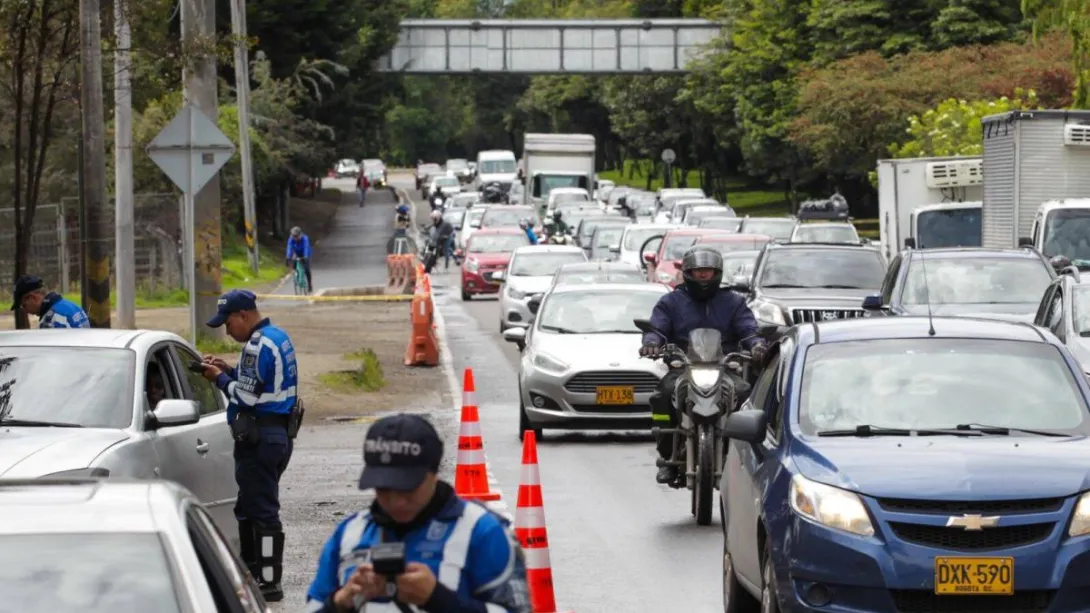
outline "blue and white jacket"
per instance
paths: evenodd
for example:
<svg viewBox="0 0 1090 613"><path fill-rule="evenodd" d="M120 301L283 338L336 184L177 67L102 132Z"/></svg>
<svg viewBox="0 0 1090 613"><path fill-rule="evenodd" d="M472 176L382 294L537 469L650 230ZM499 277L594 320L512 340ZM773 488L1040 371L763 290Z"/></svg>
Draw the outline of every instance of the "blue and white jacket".
<svg viewBox="0 0 1090 613"><path fill-rule="evenodd" d="M224 392L230 403L228 410L228 422L232 424L239 411L255 411L259 414L272 414L285 415L290 413L296 401L298 381L298 370L294 348L286 332L275 326L266 318L257 325L243 348L237 368L222 374L216 380L217 387Z"/></svg>
<svg viewBox="0 0 1090 613"><path fill-rule="evenodd" d="M465 501L454 494L429 521L405 534L400 540L405 546L405 561L426 564L438 580L430 601L421 607L402 604L411 612L444 613L531 613L525 566L522 551L504 520L478 503ZM333 597L354 573L358 565L370 562L370 548L379 543L397 540L374 520L371 512L358 512L339 524L321 552L316 575L307 593L307 613L335 613ZM365 613L400 613L398 605L386 597L366 603ZM440 482L439 487L451 487Z"/></svg>
<svg viewBox="0 0 1090 613"><path fill-rule="evenodd" d="M44 297L39 314L39 328L45 329L54 328L90 328L89 318L82 308L76 304L64 298L56 292L51 292Z"/></svg>

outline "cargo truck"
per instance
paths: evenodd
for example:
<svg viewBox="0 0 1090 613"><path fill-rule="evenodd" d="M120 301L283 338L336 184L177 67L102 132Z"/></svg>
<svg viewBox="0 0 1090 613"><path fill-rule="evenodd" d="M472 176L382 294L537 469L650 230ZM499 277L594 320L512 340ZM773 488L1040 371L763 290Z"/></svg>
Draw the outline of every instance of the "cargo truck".
<svg viewBox="0 0 1090 613"><path fill-rule="evenodd" d="M981 245L981 214L983 190L982 159L978 157L931 157L879 160L877 168L879 187L879 224L881 249L888 261L892 259L901 248L908 247L916 248L973 247Z"/></svg>
<svg viewBox="0 0 1090 613"><path fill-rule="evenodd" d="M527 133L524 139L524 203L542 207L547 200L550 190L559 187L581 187L591 194L595 188L595 164L596 142L594 136L585 134L549 134Z"/></svg>
<svg viewBox="0 0 1090 613"><path fill-rule="evenodd" d="M1082 270L1090 270L1090 111L1037 110L1033 111L1013 111L983 118L983 166L985 177L982 219L982 246L993 248L1034 247L1049 258L1063 256Z"/></svg>

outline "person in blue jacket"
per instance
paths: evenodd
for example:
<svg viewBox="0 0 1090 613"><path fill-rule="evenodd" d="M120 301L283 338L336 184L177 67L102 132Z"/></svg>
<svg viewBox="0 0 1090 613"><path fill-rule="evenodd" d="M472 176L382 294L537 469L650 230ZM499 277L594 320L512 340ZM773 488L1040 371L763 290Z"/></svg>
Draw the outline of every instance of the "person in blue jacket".
<svg viewBox="0 0 1090 613"><path fill-rule="evenodd" d="M228 399L227 419L234 439L235 476L239 490L234 512L239 525L240 554L260 586L267 601L283 600L283 592L280 586L285 537L280 517L279 481L290 460L302 413L298 403L298 368L293 345L287 333L262 316L257 308L255 294L245 290L230 290L219 299L217 313L206 325L215 328L225 325L228 336L244 345L237 368L232 368L222 360L209 355L203 359L203 375L220 389Z"/></svg>
<svg viewBox="0 0 1090 613"><path fill-rule="evenodd" d="M721 288L724 265L721 253L713 247L697 245L688 250L682 260L683 283L659 299L652 311L650 323L656 332L644 334L640 355L646 356L657 355L665 343L674 344L683 350L687 349L690 333L697 328L715 328L721 333L724 353L737 351L739 347L750 350L755 364L762 364L767 351L763 339L757 336L758 325L755 317L742 295ZM677 420L672 402L673 390L683 369L672 369L661 379L659 390L651 397L652 417L657 425L668 421L668 428L674 428ZM660 434L657 441L658 454L666 461L673 455L673 434ZM659 469L656 479L661 484L675 483L680 472L676 466L664 466Z"/></svg>
<svg viewBox="0 0 1090 613"><path fill-rule="evenodd" d="M437 478L443 450L442 440L430 422L418 415L401 414L381 418L368 429L363 448L364 468L358 483L361 490L375 488L376 497L369 510L358 512L341 521L321 551L317 571L307 593L307 613L355 612L365 605L366 613L404 612L451 613L531 613L523 552L503 519L480 504L459 499L449 484ZM376 574L377 550L403 546L404 571L391 577Z"/></svg>
<svg viewBox="0 0 1090 613"><path fill-rule="evenodd" d="M290 269L294 267L294 260L298 259L302 260L307 281L307 289L308 293L313 291L312 279L310 261L312 253L309 237L303 233L300 227L297 226L292 228L287 242L286 257L286 266Z"/></svg>
<svg viewBox="0 0 1090 613"><path fill-rule="evenodd" d="M529 220L525 219L519 220L519 226L525 233L530 242L531 245L535 245L539 244L538 238L535 233Z"/></svg>
<svg viewBox="0 0 1090 613"><path fill-rule="evenodd" d="M32 275L23 275L14 283L12 312L21 308L29 314L36 314L39 318L39 328L48 329L90 328L90 321L85 311L78 305L62 297L59 293L45 291L42 279Z"/></svg>

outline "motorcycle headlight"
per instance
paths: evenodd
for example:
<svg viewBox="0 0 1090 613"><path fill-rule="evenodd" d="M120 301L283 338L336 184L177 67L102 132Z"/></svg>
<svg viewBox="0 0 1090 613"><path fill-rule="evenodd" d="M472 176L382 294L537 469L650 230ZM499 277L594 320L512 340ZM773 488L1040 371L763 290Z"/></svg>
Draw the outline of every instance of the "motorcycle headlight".
<svg viewBox="0 0 1090 613"><path fill-rule="evenodd" d="M778 306L774 304L765 302L757 302L751 307L757 319L778 325L787 325L786 319L783 314L782 309Z"/></svg>
<svg viewBox="0 0 1090 613"><path fill-rule="evenodd" d="M508 284L507 289L508 296L512 299L516 300L520 300L526 297L526 293L512 288Z"/></svg>
<svg viewBox="0 0 1090 613"><path fill-rule="evenodd" d="M1080 496L1076 504L1072 519L1068 533L1069 537L1075 537L1090 534L1090 491Z"/></svg>
<svg viewBox="0 0 1090 613"><path fill-rule="evenodd" d="M797 514L807 519L831 528L863 536L872 536L875 530L863 502L857 494L827 485L815 482L796 474L791 481L789 499L790 508Z"/></svg>
<svg viewBox="0 0 1090 613"><path fill-rule="evenodd" d="M474 259L466 259L466 269L471 272L476 272L479 270L480 266L478 261Z"/></svg>
<svg viewBox="0 0 1090 613"><path fill-rule="evenodd" d="M532 362L535 366L544 370L559 372L565 371L568 367L568 365L553 357L543 353L535 353Z"/></svg>
<svg viewBox="0 0 1090 613"><path fill-rule="evenodd" d="M40 478L104 478L109 477L110 473L108 469L100 467L87 467L78 469L62 471L44 475Z"/></svg>
<svg viewBox="0 0 1090 613"><path fill-rule="evenodd" d="M709 391L718 383L720 376L720 370L717 368L693 368L690 372L692 382L700 389L704 391Z"/></svg>
<svg viewBox="0 0 1090 613"><path fill-rule="evenodd" d="M443 200L441 197L437 197L435 198L434 199L434 203L437 205L442 204Z"/></svg>

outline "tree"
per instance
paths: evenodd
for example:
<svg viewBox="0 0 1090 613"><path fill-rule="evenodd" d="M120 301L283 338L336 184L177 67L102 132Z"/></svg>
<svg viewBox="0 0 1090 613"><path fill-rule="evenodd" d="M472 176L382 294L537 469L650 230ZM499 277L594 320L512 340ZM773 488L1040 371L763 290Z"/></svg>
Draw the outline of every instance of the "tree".
<svg viewBox="0 0 1090 613"><path fill-rule="evenodd" d="M905 144L889 146L889 152L893 157L900 158L942 156L978 156L982 154L982 119L987 116L1017 110L1040 109L1036 93L1032 90L1024 91L1019 88L1014 99L1004 96L996 100L966 101L952 98L944 101L935 108L909 118L907 132L910 138Z"/></svg>
<svg viewBox="0 0 1090 613"><path fill-rule="evenodd" d="M1034 33L1038 37L1055 29L1067 32L1073 45L1072 64L1075 75L1074 99L1073 104L1078 108L1086 108L1090 103L1090 0L1022 0L1022 12L1032 20Z"/></svg>
<svg viewBox="0 0 1090 613"><path fill-rule="evenodd" d="M10 191L14 216L15 241L13 274L17 277L27 272L28 254L36 210L42 191L47 157L56 131L52 125L58 105L75 98L76 90L73 71L78 59L78 3L74 0L40 0L34 1L0 3L0 21L5 27L0 36L0 106L5 131L1 144L4 164L10 168ZM25 314L16 322L21 328L27 326Z"/></svg>

